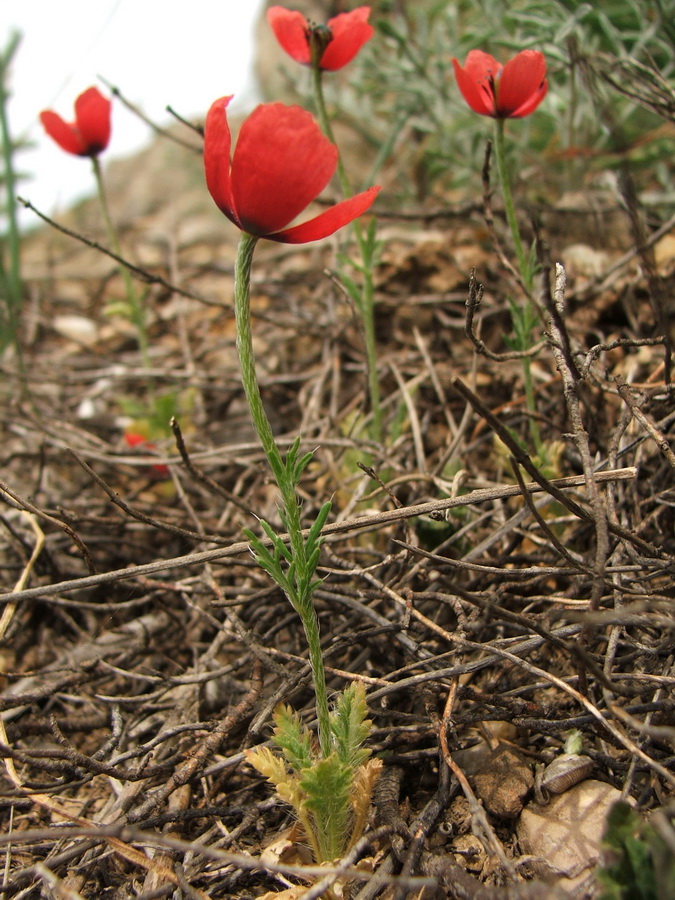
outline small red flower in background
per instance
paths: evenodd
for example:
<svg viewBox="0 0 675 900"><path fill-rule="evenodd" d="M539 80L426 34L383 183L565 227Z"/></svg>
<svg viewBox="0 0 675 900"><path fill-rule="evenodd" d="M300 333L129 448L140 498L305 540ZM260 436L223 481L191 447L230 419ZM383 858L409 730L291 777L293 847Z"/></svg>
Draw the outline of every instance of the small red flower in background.
<svg viewBox="0 0 675 900"><path fill-rule="evenodd" d="M125 441L130 448L137 448L152 451L156 449L155 444L150 441L143 435L137 432L131 431L127 431L124 435ZM167 478L169 475L169 469L167 465L158 463L151 466L150 470L153 476Z"/></svg>
<svg viewBox="0 0 675 900"><path fill-rule="evenodd" d="M337 166L338 149L322 133L312 116L300 107L276 103L259 105L242 124L233 157L230 162L231 137L226 110L232 97L223 97L213 103L205 120L204 158L207 187L217 206L239 229L252 235L283 243L305 243L327 237L365 212L373 202L380 187L374 187L339 203L305 223L289 228L285 227L309 205L327 185Z"/></svg>
<svg viewBox="0 0 675 900"><path fill-rule="evenodd" d="M321 70L334 71L343 67L353 59L361 48L374 35L374 29L367 21L370 11L369 7L364 6L330 19L326 26L314 26L300 12L288 10L278 6L269 8L267 15L268 21L280 45L293 59L302 64L309 65L314 62L312 52L314 48L317 58L316 63Z"/></svg>
<svg viewBox="0 0 675 900"><path fill-rule="evenodd" d="M78 96L75 102L75 123L66 123L60 115L50 110L40 112L40 118L46 132L65 151L78 156L96 156L108 147L111 131L111 101L102 95L96 87L91 87Z"/></svg>
<svg viewBox="0 0 675 900"><path fill-rule="evenodd" d="M470 108L477 113L499 119L524 117L532 113L544 98L548 89L545 58L541 52L532 50L523 50L503 66L491 55L479 50L473 50L468 54L464 68L453 58L453 64L458 85L463 96Z"/></svg>

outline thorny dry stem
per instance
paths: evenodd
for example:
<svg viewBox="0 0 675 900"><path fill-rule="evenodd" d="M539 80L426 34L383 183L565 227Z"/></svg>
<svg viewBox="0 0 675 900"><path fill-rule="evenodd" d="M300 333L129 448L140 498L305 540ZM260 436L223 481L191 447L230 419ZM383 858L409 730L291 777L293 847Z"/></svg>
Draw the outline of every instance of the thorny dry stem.
<svg viewBox="0 0 675 900"><path fill-rule="evenodd" d="M221 306L217 302L209 300L168 282L164 278L136 265L125 258L113 252L98 242L83 235L57 222L39 210L27 199L17 197L17 201L25 208L33 212L43 221L59 232L80 242L86 246L103 254L125 268L142 282L162 286L171 292L206 305Z"/></svg>
<svg viewBox="0 0 675 900"><path fill-rule="evenodd" d="M484 809L475 794L461 768L454 760L448 746L447 733L451 723L453 706L457 695L457 679L454 679L447 697L442 717L438 720L437 725L441 750L444 761L459 783L463 793L468 802L472 818L472 826L474 834L483 842L487 851L495 854L510 881L515 881L517 877L512 862L507 858L502 845L497 837Z"/></svg>
<svg viewBox="0 0 675 900"><path fill-rule="evenodd" d="M247 553L249 548L248 541L233 542L226 548L193 553L144 565L73 579L39 588L24 589L15 597L11 594L0 594L0 602L30 599L51 594L63 593L173 569L217 561ZM363 529L375 529L379 526L425 515L436 516L457 508L517 496L521 487L512 485L495 488L476 489L468 494L446 500L433 501L346 520L326 526L322 533L325 537L344 534ZM528 483L524 486L529 492L547 491L560 500L564 495L564 489L584 485L584 478L577 476L569 476L551 481L540 478L539 482ZM636 471L631 467L609 472L598 472L596 477L599 482L635 478ZM574 510L578 509L583 517L588 517L582 508L574 504ZM176 533L188 534L187 530L179 529ZM195 535L200 540L209 538L202 535ZM648 544L645 549L654 551Z"/></svg>
<svg viewBox="0 0 675 900"><path fill-rule="evenodd" d="M526 350L512 351L497 353L489 349L483 340L476 334L474 320L483 298L484 286L476 281L476 270L472 268L469 281L469 288L466 303L466 322L464 331L478 353L496 362L503 362L508 360L529 358L537 356L547 343L544 339Z"/></svg>
<svg viewBox="0 0 675 900"><path fill-rule="evenodd" d="M562 265L556 264L554 295L551 297L549 282L550 273L545 267L542 274L542 287L543 303L548 314L548 326L551 348L562 379L564 397L572 429L572 436L581 460L592 513L596 539L593 569L593 579L589 607L592 612L598 609L605 587L605 569L609 552L609 535L607 517L597 484L587 431L584 427L578 391L580 374L574 361L568 333L564 327L566 275ZM583 694L588 692L587 676L583 663L577 668ZM589 629L585 628L580 637L581 644L587 644L589 640Z"/></svg>

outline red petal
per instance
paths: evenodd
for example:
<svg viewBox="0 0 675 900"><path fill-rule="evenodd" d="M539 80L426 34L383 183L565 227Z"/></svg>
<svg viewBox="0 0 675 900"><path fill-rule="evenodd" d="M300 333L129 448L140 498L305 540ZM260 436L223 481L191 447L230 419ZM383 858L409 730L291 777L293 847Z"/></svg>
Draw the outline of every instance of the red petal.
<svg viewBox="0 0 675 900"><path fill-rule="evenodd" d="M300 107L274 103L258 106L242 125L233 157L231 176L234 204L243 230L255 235L264 236L278 231L295 218L323 189L330 179L337 165L337 149L322 133L312 116Z"/></svg>
<svg viewBox="0 0 675 900"><path fill-rule="evenodd" d="M129 447L134 447L147 444L147 438L140 434L136 432L124 432L124 438Z"/></svg>
<svg viewBox="0 0 675 900"><path fill-rule="evenodd" d="M86 148L84 148L81 138L74 126L65 122L58 114L50 110L40 112L40 119L47 134L65 151L75 155L86 155Z"/></svg>
<svg viewBox="0 0 675 900"><path fill-rule="evenodd" d="M532 113L546 96L548 89L548 83L546 79L542 84L525 103L513 112L510 117L515 118L524 117Z"/></svg>
<svg viewBox="0 0 675 900"><path fill-rule="evenodd" d="M327 237L365 212L372 205L381 187L372 187L367 190L332 207L309 221L277 233L266 235L267 239L279 242L296 244L314 241Z"/></svg>
<svg viewBox="0 0 675 900"><path fill-rule="evenodd" d="M547 91L546 72L546 62L542 52L524 49L505 65L498 83L497 96L497 114L500 118L513 117L520 117L530 114L543 99Z"/></svg>
<svg viewBox="0 0 675 900"><path fill-rule="evenodd" d="M491 55L479 50L473 50L467 56L464 68L462 68L456 59L452 60L459 89L470 108L481 115L496 116L496 110L494 92L494 82L498 78L502 67Z"/></svg>
<svg viewBox="0 0 675 900"><path fill-rule="evenodd" d="M137 432L125 432L124 437L127 445L132 448L138 447L143 450L156 451L156 445ZM165 464L156 463L151 466L150 473L155 477L168 477L170 473L168 466Z"/></svg>
<svg viewBox="0 0 675 900"><path fill-rule="evenodd" d="M109 143L111 131L111 101L102 95L96 87L91 87L80 95L75 102L75 112L76 124L83 143L86 148L86 155L96 155L105 149Z"/></svg>
<svg viewBox="0 0 675 900"><path fill-rule="evenodd" d="M332 34L332 39L321 57L320 66L322 70L334 71L343 67L353 59L361 48L374 35L374 29L367 21L370 11L369 7L364 6L347 13L343 13L329 20L327 24Z"/></svg>
<svg viewBox="0 0 675 900"><path fill-rule="evenodd" d="M310 64L311 60L307 32L308 24L304 16L299 12L287 10L279 6L273 6L267 12L267 19L281 47L296 61L303 64Z"/></svg>
<svg viewBox="0 0 675 900"><path fill-rule="evenodd" d="M232 96L218 98L211 106L206 118L204 140L204 163L207 187L218 208L238 227L242 227L236 212L231 186L230 165L231 137L226 110Z"/></svg>

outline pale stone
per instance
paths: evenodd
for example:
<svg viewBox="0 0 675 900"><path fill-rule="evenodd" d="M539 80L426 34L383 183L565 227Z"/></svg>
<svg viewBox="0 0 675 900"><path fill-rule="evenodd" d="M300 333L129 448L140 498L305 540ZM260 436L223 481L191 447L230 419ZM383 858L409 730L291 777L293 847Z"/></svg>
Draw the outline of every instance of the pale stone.
<svg viewBox="0 0 675 900"><path fill-rule="evenodd" d="M532 868L541 876L561 876L560 885L566 888L572 896L584 895L585 886L593 881L593 871L599 860L601 842L608 812L613 804L622 798L620 791L608 784L594 780L586 780L563 794L556 797L547 805L531 804L522 811L516 828L522 852L533 857Z"/></svg>
<svg viewBox="0 0 675 900"><path fill-rule="evenodd" d="M96 323L90 319L79 315L68 315L64 314L55 316L52 321L52 325L57 333L81 345L90 346L94 344L98 338L98 329Z"/></svg>

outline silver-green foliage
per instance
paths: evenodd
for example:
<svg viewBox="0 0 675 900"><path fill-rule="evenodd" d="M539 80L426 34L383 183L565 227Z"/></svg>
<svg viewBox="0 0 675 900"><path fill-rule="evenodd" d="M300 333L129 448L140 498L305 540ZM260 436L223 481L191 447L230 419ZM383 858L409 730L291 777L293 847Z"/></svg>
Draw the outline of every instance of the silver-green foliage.
<svg viewBox="0 0 675 900"><path fill-rule="evenodd" d="M341 91L345 114L372 148L391 146L397 170L406 169L408 177L399 176L395 183L404 200L424 199L439 183L444 189L472 185L477 188L486 138L491 136L486 121L468 108L456 87L451 61L454 56L463 62L470 49L482 49L503 62L525 48L543 51L548 63L549 94L536 113L509 129L510 152L520 161L521 171L553 176L559 171L578 181L580 164L587 168L589 159L617 149L609 120L617 123L627 144L660 125L660 116L669 117L670 102L648 104L617 89L611 78L618 66L628 70L641 65L643 79L652 74L653 90L671 96L675 85L675 0L612 0L603 4L568 0L460 0L453 2L392 4L392 9L374 17L378 33L362 57L350 94ZM666 137L652 143L646 164L663 163L659 177L666 183L672 156ZM611 164L612 157L602 159L603 165ZM580 156L579 166L570 165Z"/></svg>

